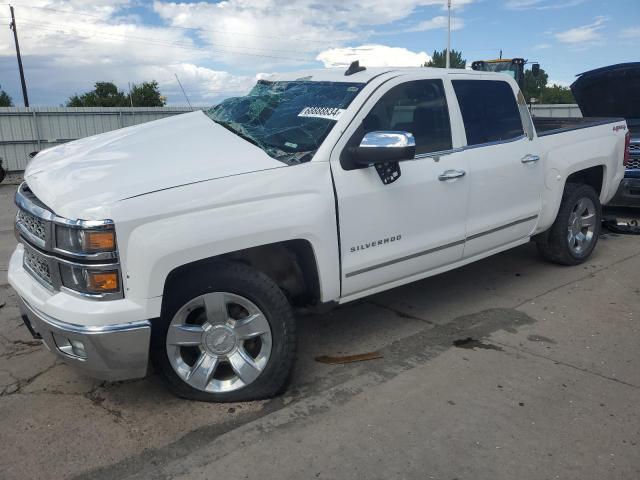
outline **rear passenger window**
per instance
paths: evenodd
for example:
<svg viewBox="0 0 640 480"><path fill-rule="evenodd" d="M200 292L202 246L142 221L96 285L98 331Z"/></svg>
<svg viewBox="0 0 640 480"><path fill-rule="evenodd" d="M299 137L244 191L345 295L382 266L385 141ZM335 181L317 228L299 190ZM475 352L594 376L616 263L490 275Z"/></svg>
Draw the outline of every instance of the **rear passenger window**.
<svg viewBox="0 0 640 480"><path fill-rule="evenodd" d="M512 88L507 82L499 81L475 80L456 80L452 82L461 111L466 132L468 146L516 138L524 134L521 116L518 107Z"/></svg>
<svg viewBox="0 0 640 480"><path fill-rule="evenodd" d="M403 131L413 133L416 143L416 154L428 153L452 149L449 114L442 80L420 80L404 83L394 87L385 94L375 105L363 121L363 125L365 133L373 131Z"/></svg>

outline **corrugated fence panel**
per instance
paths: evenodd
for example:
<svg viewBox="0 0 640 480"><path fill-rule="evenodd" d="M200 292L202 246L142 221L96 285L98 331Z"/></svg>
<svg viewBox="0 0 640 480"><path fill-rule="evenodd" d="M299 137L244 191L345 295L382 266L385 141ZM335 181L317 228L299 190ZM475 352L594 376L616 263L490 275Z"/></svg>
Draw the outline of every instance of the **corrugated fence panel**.
<svg viewBox="0 0 640 480"><path fill-rule="evenodd" d="M540 117L582 117L580 109L577 104L551 104L547 105L543 104L533 105L531 111L532 115Z"/></svg>
<svg viewBox="0 0 640 480"><path fill-rule="evenodd" d="M191 111L190 107L176 107L97 108L37 107L28 108L15 107L0 107L0 156L6 169L13 171L23 171L31 152L38 151L77 139L86 137Z"/></svg>
<svg viewBox="0 0 640 480"><path fill-rule="evenodd" d="M142 108L88 108L42 107L25 108L19 107L0 107L0 155L6 168L11 171L20 171L25 169L29 153L58 145L73 140L125 127L143 123L191 111L191 109L180 107ZM582 117L578 105L568 104L560 105L533 105L532 110L533 115L547 117Z"/></svg>

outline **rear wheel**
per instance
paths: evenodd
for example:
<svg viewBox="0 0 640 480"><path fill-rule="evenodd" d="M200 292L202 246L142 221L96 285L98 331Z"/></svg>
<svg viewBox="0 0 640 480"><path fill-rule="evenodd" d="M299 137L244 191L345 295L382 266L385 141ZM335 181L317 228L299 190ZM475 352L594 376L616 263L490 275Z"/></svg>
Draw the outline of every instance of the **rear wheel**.
<svg viewBox="0 0 640 480"><path fill-rule="evenodd" d="M576 265L585 261L592 253L597 243L601 226L602 210L598 195L590 185L570 183L566 185L561 204L556 220L547 234L545 240L537 243L538 250L544 258L555 263L566 265Z"/></svg>
<svg viewBox="0 0 640 480"><path fill-rule="evenodd" d="M158 334L154 335L153 360L172 391L182 397L198 400L223 402L252 400L274 396L283 389L289 376L295 353L295 326L290 306L278 286L265 275L247 266L239 264L221 263L193 282L180 286L168 301Z"/></svg>

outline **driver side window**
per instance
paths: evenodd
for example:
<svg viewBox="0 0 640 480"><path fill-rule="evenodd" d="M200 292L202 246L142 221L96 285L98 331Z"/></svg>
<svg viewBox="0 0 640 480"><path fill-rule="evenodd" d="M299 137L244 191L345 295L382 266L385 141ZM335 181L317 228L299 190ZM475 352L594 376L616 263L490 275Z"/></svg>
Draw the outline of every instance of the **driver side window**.
<svg viewBox="0 0 640 480"><path fill-rule="evenodd" d="M430 153L452 149L452 143L449 113L443 84L441 80L419 80L405 83L395 86L380 99L365 118L363 122L364 133L375 131L405 131L413 134L416 142L416 154Z"/></svg>

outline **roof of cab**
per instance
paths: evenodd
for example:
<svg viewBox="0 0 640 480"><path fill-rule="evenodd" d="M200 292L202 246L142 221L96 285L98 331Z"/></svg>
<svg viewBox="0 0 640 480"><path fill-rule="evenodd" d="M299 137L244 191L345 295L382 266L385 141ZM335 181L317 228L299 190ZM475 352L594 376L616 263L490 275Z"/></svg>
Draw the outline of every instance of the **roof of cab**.
<svg viewBox="0 0 640 480"><path fill-rule="evenodd" d="M337 82L366 83L379 76L387 73L410 74L418 72L425 72L429 71L443 75L451 73L458 73L491 74L491 72L477 72L470 70L466 70L452 69L448 70L439 68L419 67L396 68L390 67L368 67L364 70L350 75L344 75L348 67L341 67L337 68L333 68L306 70L292 72L276 73L261 77L261 79L269 81L318 81Z"/></svg>

